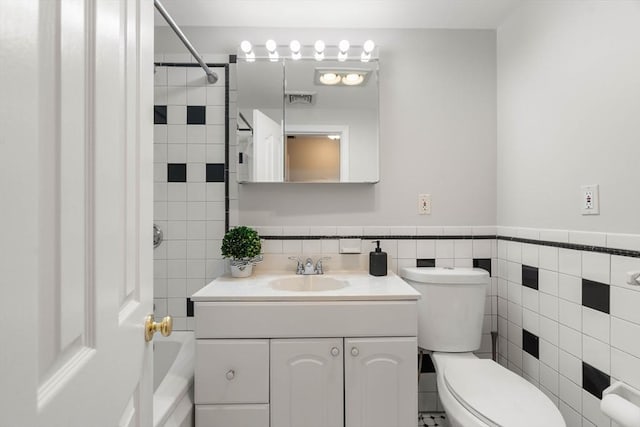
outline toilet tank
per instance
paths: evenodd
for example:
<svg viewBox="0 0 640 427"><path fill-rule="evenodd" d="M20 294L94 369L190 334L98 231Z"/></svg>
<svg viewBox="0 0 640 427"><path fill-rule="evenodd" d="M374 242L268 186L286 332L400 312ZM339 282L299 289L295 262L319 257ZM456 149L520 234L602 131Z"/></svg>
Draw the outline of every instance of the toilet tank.
<svg viewBox="0 0 640 427"><path fill-rule="evenodd" d="M489 275L486 270L474 268L409 267L401 269L401 277L422 294L418 302L418 346L427 350L445 352L467 352L477 350L480 346L485 307L485 303L489 281Z"/></svg>

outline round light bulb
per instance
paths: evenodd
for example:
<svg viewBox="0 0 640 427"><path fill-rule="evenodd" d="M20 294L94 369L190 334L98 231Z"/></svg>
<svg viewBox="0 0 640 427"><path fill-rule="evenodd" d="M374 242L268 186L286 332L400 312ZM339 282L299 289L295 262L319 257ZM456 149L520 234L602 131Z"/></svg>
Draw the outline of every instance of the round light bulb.
<svg viewBox="0 0 640 427"><path fill-rule="evenodd" d="M271 53L273 53L276 51L277 47L277 45L275 41L271 39L269 40L267 40L265 44L266 49Z"/></svg>
<svg viewBox="0 0 640 427"><path fill-rule="evenodd" d="M338 74L329 72L321 74L320 78L320 82L326 85L334 85L340 82L341 78Z"/></svg>
<svg viewBox="0 0 640 427"><path fill-rule="evenodd" d="M364 42L363 47L364 52L368 54L372 53L375 47L375 43L371 40L368 40Z"/></svg>
<svg viewBox="0 0 640 427"><path fill-rule="evenodd" d="M301 46L300 42L297 40L292 40L289 45L291 52L296 53L300 52Z"/></svg>
<svg viewBox="0 0 640 427"><path fill-rule="evenodd" d="M250 42L246 40L245 40L241 42L240 47L242 51L246 54L250 53L252 50L252 46Z"/></svg>
<svg viewBox="0 0 640 427"><path fill-rule="evenodd" d="M349 50L350 44L348 40L341 40L338 45L340 52L345 53Z"/></svg>
<svg viewBox="0 0 640 427"><path fill-rule="evenodd" d="M317 53L321 53L324 52L325 46L325 45L324 41L320 40L317 40L314 44L314 48Z"/></svg>
<svg viewBox="0 0 640 427"><path fill-rule="evenodd" d="M362 83L364 79L363 75L355 73L350 73L345 76L342 80L343 84L348 85L358 85Z"/></svg>

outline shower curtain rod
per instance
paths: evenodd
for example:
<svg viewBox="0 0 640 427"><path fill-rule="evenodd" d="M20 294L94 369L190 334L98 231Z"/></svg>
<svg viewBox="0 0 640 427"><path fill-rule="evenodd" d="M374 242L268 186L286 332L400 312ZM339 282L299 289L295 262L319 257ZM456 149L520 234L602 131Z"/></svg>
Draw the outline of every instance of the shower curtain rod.
<svg viewBox="0 0 640 427"><path fill-rule="evenodd" d="M206 73L208 82L212 85L218 81L218 76L209 68L178 26L160 2L159 0L154 0L155 7L183 43Z"/></svg>

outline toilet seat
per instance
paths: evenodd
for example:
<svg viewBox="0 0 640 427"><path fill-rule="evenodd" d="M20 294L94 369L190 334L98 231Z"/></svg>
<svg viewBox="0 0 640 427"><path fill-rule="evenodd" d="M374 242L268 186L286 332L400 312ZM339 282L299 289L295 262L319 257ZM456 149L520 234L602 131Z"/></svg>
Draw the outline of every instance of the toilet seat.
<svg viewBox="0 0 640 427"><path fill-rule="evenodd" d="M447 361L444 367L443 378L449 392L468 411L491 427L543 427L565 426L564 421L558 410L547 396L528 381L491 360L470 358L458 358Z"/></svg>

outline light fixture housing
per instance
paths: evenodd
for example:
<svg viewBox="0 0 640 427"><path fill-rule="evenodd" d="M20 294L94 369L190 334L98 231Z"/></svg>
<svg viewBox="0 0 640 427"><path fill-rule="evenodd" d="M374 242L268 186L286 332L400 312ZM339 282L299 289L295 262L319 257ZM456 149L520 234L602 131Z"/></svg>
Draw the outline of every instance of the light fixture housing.
<svg viewBox="0 0 640 427"><path fill-rule="evenodd" d="M322 61L324 58L325 43L321 40L317 40L314 44L314 58L318 61Z"/></svg>
<svg viewBox="0 0 640 427"><path fill-rule="evenodd" d="M338 61L343 62L347 60L348 55L348 51L350 47L350 44L348 40L341 40L338 45Z"/></svg>
<svg viewBox="0 0 640 427"><path fill-rule="evenodd" d="M293 60L297 60L301 59L301 45L299 41L297 40L292 40L289 45L291 52L291 57Z"/></svg>
<svg viewBox="0 0 640 427"><path fill-rule="evenodd" d="M240 47L241 51L245 54L245 60L248 62L255 62L255 53L253 52L253 48L250 42L246 40L245 40L241 42Z"/></svg>
<svg viewBox="0 0 640 427"><path fill-rule="evenodd" d="M277 43L272 39L270 39L266 41L265 46L268 52L269 60L273 62L277 62L279 59L279 55L277 51Z"/></svg>
<svg viewBox="0 0 640 427"><path fill-rule="evenodd" d="M344 68L316 68L314 75L314 83L318 85L345 86L362 86L366 84L372 71L368 69Z"/></svg>

